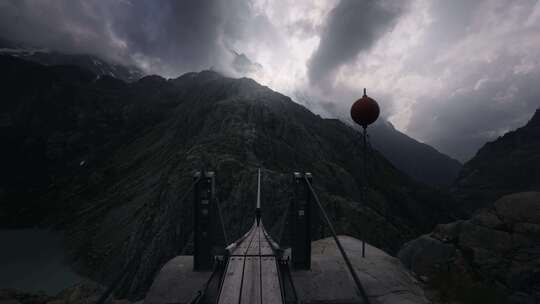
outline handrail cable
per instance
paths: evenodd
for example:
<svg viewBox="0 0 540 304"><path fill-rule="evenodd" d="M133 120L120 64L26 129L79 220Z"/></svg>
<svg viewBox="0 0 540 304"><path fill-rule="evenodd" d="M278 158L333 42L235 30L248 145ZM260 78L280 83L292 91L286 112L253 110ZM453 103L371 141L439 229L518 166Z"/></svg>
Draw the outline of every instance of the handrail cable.
<svg viewBox="0 0 540 304"><path fill-rule="evenodd" d="M366 303L370 303L366 293L352 265L348 257L337 236L333 226L319 199L312 186L308 178L304 175L304 180L305 180L311 193L321 212L325 221L329 228L333 238L337 245L346 264L349 271L352 276L355 283L357 287L360 292L361 296Z"/></svg>
<svg viewBox="0 0 540 304"><path fill-rule="evenodd" d="M204 285L202 289L197 291L197 293L194 297L189 303L192 304L198 304L203 299L212 279L213 279L218 271L218 261L215 261L213 267L212 272L210 276Z"/></svg>
<svg viewBox="0 0 540 304"><path fill-rule="evenodd" d="M228 238L224 222L224 219L223 219L221 206L219 198L216 197L216 204L217 206L219 219L221 223L221 227L223 234L226 247L229 244L228 239Z"/></svg>
<svg viewBox="0 0 540 304"><path fill-rule="evenodd" d="M278 243L281 244L284 230L288 215L289 215L289 211L291 207L291 201L289 201L289 203L287 205L286 209L285 209L278 227L278 236L277 234L278 239Z"/></svg>

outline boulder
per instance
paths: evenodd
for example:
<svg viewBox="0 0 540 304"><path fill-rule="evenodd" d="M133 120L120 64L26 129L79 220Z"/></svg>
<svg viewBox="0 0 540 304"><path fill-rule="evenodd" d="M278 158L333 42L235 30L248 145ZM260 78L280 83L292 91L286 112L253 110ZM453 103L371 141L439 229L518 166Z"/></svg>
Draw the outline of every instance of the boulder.
<svg viewBox="0 0 540 304"><path fill-rule="evenodd" d="M346 236L338 236L350 259L371 303L376 304L383 303L387 304L398 303L429 303L425 296L420 284L403 266L398 259L373 246L366 244L365 258L362 257L362 242L352 237ZM355 303L362 302L357 290L333 238L325 238L312 243L312 268L308 271L293 271L292 276L297 293L301 301L308 303Z"/></svg>
<svg viewBox="0 0 540 304"><path fill-rule="evenodd" d="M398 254L404 265L418 275L430 279L435 279L450 273L457 274L462 277L493 286L504 293L510 303L538 303L540 299L540 192L524 192L505 196L498 200L489 208L479 210L471 219L444 225L438 225L432 233L420 237L405 244Z"/></svg>

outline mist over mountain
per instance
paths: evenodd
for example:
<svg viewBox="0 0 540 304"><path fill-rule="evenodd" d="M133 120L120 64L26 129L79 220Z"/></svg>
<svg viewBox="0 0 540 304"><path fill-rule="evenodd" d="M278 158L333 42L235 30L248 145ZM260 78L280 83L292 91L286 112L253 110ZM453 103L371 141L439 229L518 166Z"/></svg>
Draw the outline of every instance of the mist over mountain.
<svg viewBox="0 0 540 304"><path fill-rule="evenodd" d="M369 130L370 137L373 147L379 151L398 169L415 179L428 185L435 186L448 186L456 179L462 166L460 162L438 151L434 148L426 144L420 142L395 129L390 122L381 120L373 125Z"/></svg>
<svg viewBox="0 0 540 304"><path fill-rule="evenodd" d="M1 107L0 132L7 145L0 156L2 161L0 221L4 227L50 225L66 231L73 264L82 272L99 281L107 283L133 258L140 261L122 285L122 293L132 296L141 295L148 287L155 272L165 262L189 245L191 230L191 199L179 201L191 182L193 169L206 168L215 170L218 175L218 195L223 206L226 227L235 238L251 224L257 168L263 169L263 212L269 230L276 234L275 226L291 198L291 173L296 170L313 172L315 186L340 231L362 238L390 252L395 252L403 242L431 229L436 223L449 221L459 215L452 210L449 196L418 183L398 170L375 150L369 157L370 189L367 202L362 199L362 153L356 142L360 134L340 121L320 118L285 96L246 78L232 79L210 71L185 74L178 78L167 80L158 76L148 76L130 84L108 76L99 78L91 72L75 66L45 66L8 56L0 56L1 80L6 86Z"/></svg>
<svg viewBox="0 0 540 304"><path fill-rule="evenodd" d="M418 181L434 187L443 187L451 185L457 177L462 165L460 162L441 152L429 145L421 142L396 129L383 115L367 129L368 133L368 141L369 149L374 149L378 151L398 169ZM337 117L337 119L346 123L361 133L363 129L351 120L349 107L342 109L329 102L319 101L303 94L297 94L298 102L310 109L314 109L315 113L320 113L325 117ZM360 149L363 144L361 136L355 140ZM384 104L380 104L381 107L384 112Z"/></svg>
<svg viewBox="0 0 540 304"><path fill-rule="evenodd" d="M92 55L70 54L36 48L32 48L26 45L18 44L0 39L0 54L12 56L46 65L74 65L88 70L99 76L109 76L120 79L127 82L131 82L140 79L144 74L142 70L134 66L128 66L120 64L108 62L98 57Z"/></svg>

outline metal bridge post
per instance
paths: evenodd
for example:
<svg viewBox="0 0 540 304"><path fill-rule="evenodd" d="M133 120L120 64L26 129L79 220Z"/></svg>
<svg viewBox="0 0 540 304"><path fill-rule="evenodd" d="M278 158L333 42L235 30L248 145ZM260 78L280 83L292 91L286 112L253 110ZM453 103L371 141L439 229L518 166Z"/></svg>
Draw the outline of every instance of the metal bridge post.
<svg viewBox="0 0 540 304"><path fill-rule="evenodd" d="M295 171L294 176L294 194L292 218L292 244L291 248L292 264L295 269L304 270L309 270L311 267L311 201L310 203L311 195L307 184L305 181L304 176L311 181L311 174L309 173L303 174Z"/></svg>
<svg viewBox="0 0 540 304"><path fill-rule="evenodd" d="M194 202L194 225L193 229L194 233L194 271L210 271L213 266L213 257L212 250L214 229L213 224L215 221L214 199L215 189L215 175L213 171L196 172L194 178L200 178L196 184L194 193L195 197Z"/></svg>

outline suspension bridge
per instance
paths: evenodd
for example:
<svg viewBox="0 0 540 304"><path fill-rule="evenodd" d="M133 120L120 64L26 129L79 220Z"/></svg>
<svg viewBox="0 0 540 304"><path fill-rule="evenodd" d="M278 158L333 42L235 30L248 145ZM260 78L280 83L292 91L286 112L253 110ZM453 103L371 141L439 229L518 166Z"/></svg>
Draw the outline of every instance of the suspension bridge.
<svg viewBox="0 0 540 304"><path fill-rule="evenodd" d="M292 221L293 238L291 252L291 259L285 258L279 244L274 241L264 227L261 210L261 173L260 168L257 173L257 193L255 213L253 217L253 224L244 236L227 246L225 255L219 258L212 255L211 232L212 214L217 214L211 210L216 208L220 217L221 214L219 206L212 207L214 186L214 172L197 173L195 190L194 253L194 270L207 270L212 269L212 275L204 287L190 303L198 303L239 304L248 303L295 303L299 301L291 274L292 270L308 270L311 266L311 205L317 206L330 230L339 249L364 303L369 303L363 287L351 264L349 259L334 231L333 227L311 184L311 174L294 173L295 199L293 204Z"/></svg>
<svg viewBox="0 0 540 304"><path fill-rule="evenodd" d="M370 303L365 290L346 252L337 236L333 226L311 183L311 173L294 172L292 182L294 189L294 196L288 210L289 230L291 237L291 247L288 255L270 235L264 227L261 204L261 169L257 170L257 192L252 226L244 235L221 250L221 254L215 254L216 230L220 229L227 243L227 233L224 226L220 204L216 197L215 171L197 171L194 175L194 181L184 196L193 195L193 254L192 263L185 270L187 276L178 282L173 282L181 289L187 286L187 292L173 303L208 304L218 304L269 303L284 304L306 302L300 299L296 290L294 276L296 272L311 270L312 211L318 211L339 250L347 272L355 286L356 300L352 302L333 302L337 303ZM135 265L130 262L123 273L112 283L97 303L105 303L119 283L124 280L128 269ZM192 288L198 289L194 296L187 298L187 294L193 294ZM202 285L200 278L207 278Z"/></svg>
<svg viewBox="0 0 540 304"><path fill-rule="evenodd" d="M180 255L172 259L161 269L144 300L148 304L188 303L193 304L236 304L253 303L257 304L328 303L426 303L423 293L408 273L401 268L399 262L382 251L350 237L338 236L331 221L312 184L311 173L292 173L293 196L280 224L279 242L287 219L290 239L290 249L283 248L273 239L265 228L261 205L261 170L258 168L255 208L252 224L246 233L234 242L229 243L222 215L222 209L216 195L215 172L202 170L195 173L193 182L180 201L184 201L189 195L193 195L193 232L192 236L193 256ZM367 96L365 88L364 95L351 106L351 118L363 128L364 168L366 168L367 140L367 127L377 119L379 112L378 102ZM120 283L126 280L129 272L142 258L136 254L98 300L100 304L106 302ZM312 242L313 217L325 227L332 237ZM216 232L220 228L224 241L224 248L216 250L217 241ZM354 251L354 266L345 247ZM362 280L369 282L370 297L366 292ZM364 189L367 189L367 177L364 169ZM363 267L361 280L356 270ZM365 258L367 249L370 258ZM329 245L332 240L336 246Z"/></svg>

